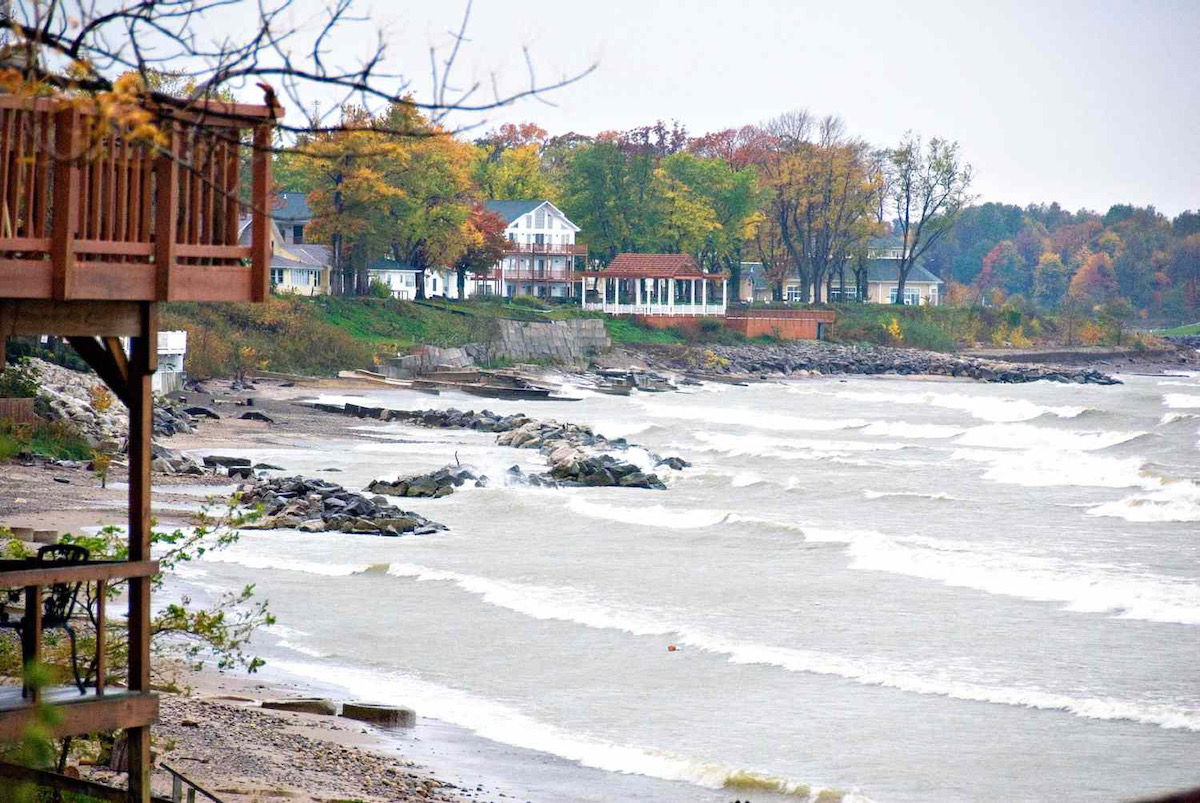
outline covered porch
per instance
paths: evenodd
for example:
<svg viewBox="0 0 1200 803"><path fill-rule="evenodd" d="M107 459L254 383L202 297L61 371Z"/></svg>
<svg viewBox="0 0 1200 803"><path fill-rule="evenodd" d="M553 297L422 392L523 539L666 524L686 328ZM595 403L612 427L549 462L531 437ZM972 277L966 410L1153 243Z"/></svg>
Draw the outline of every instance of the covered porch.
<svg viewBox="0 0 1200 803"><path fill-rule="evenodd" d="M607 269L583 274L580 281L584 309L618 315L663 316L725 316L727 307L727 275L704 273L687 254L620 254Z"/></svg>

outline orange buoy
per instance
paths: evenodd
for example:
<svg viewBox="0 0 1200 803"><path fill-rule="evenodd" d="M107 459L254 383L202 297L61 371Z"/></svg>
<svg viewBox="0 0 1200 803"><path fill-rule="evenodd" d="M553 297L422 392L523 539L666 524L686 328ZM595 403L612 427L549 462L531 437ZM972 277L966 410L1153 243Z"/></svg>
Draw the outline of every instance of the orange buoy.
<svg viewBox="0 0 1200 803"><path fill-rule="evenodd" d="M668 651L673 652L677 650L677 648L675 644L669 644L667 648Z"/></svg>

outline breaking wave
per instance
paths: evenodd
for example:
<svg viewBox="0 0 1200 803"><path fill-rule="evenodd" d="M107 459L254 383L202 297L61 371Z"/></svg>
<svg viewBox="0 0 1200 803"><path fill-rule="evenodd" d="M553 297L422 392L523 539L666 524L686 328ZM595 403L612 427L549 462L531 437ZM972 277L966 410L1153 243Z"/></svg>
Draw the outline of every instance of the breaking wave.
<svg viewBox="0 0 1200 803"><path fill-rule="evenodd" d="M938 581L950 586L971 588L993 594L1046 602L1063 602L1067 610L1086 613L1106 613L1129 619L1182 624L1200 624L1200 585L1165 576L1117 571L1105 566L1067 563L1054 558L979 547L969 542L911 536L890 536L870 530L849 530L803 527L804 536L807 541L846 544L854 569L884 572Z"/></svg>
<svg viewBox="0 0 1200 803"><path fill-rule="evenodd" d="M902 691L967 700L1062 711L1090 719L1124 719L1165 728L1200 731L1200 711L1163 705L1152 705L1108 699L1074 697L1037 690L985 685L939 677L929 677L907 668L822 652L761 644L731 639L692 628L655 609L633 610L601 600L578 589L548 587L490 579L406 564L393 567L388 573L421 581L449 581L463 590L481 596L485 602L536 618L572 622L596 629L615 629L639 636L673 636L677 644L726 657L730 663L769 665L789 671L841 677L865 685L884 686ZM868 531L842 533L804 528L808 540L859 544L878 554L873 545L885 536ZM974 553L972 567L975 577L986 583L992 561L982 553ZM1191 616L1200 623L1200 594L1192 600ZM948 555L965 546L937 542ZM881 562L899 557L894 553L881 556ZM1030 580L1022 577L1022 585L1028 592ZM1075 602L1086 603L1090 600L1083 596ZM1112 604L1104 603L1103 610L1112 610ZM1119 587L1111 593L1120 595L1124 589ZM943 568L957 571L962 565ZM1044 588L1053 587L1053 577ZM1189 586L1195 596L1200 590Z"/></svg>
<svg viewBox="0 0 1200 803"><path fill-rule="evenodd" d="M921 498L933 500L956 500L957 498L943 492L930 493L907 491L894 491L896 492L882 491L864 490L863 494L866 499L873 500L884 498L901 497Z"/></svg>
<svg viewBox="0 0 1200 803"><path fill-rule="evenodd" d="M929 406L965 412L978 419L998 423L1026 421L1048 413L1061 418L1075 418L1090 408L1079 406L1044 406L1025 400L999 398L953 393L907 393L876 391L858 391L848 390L837 392L837 397L855 401L876 402Z"/></svg>
<svg viewBox="0 0 1200 803"><path fill-rule="evenodd" d="M770 790L816 801L827 790L790 779L709 761L698 761L666 751L609 742L593 735L574 733L555 725L540 721L511 706L408 675L326 664L273 661L273 666L293 676L323 683L335 676L337 685L352 697L394 704L408 704L420 699L422 714L461 727L489 740L560 757L587 767L672 781L681 781L712 789L741 789L751 782L760 783L759 790ZM869 803L865 797L847 794L839 800Z"/></svg>
<svg viewBox="0 0 1200 803"><path fill-rule="evenodd" d="M271 555L249 555L233 550L217 552L210 551L205 554L202 562L229 563L252 569L267 569L298 572L331 577L352 575L365 572L370 568L370 564L349 564L306 561Z"/></svg>
<svg viewBox="0 0 1200 803"><path fill-rule="evenodd" d="M720 452L733 456L746 455L791 460L831 457L845 457L855 453L882 451L897 451L908 448L907 444L898 443L800 438L786 439L766 435L696 432L695 437L703 444L694 448L698 450Z"/></svg>
<svg viewBox="0 0 1200 803"><path fill-rule="evenodd" d="M1020 452L1005 452L975 449L958 449L951 454L951 460L975 462L987 465L982 477L994 482L1032 487L1076 486L1083 487L1129 487L1152 488L1160 486L1163 480L1145 471L1145 461L1140 457L1120 458L1095 455L1084 452L1068 453L1051 449L1031 449Z"/></svg>
<svg viewBox="0 0 1200 803"><path fill-rule="evenodd" d="M1138 431L1084 431L1064 430L1017 423L1013 424L992 424L971 428L955 441L958 445L1010 449L1039 449L1073 451L1092 451L1108 448L1140 437L1146 433Z"/></svg>
<svg viewBox="0 0 1200 803"><path fill-rule="evenodd" d="M935 424L918 424L899 421L877 421L869 424L860 430L862 434L873 436L891 437L913 439L940 439L951 438L964 432L964 427Z"/></svg>
<svg viewBox="0 0 1200 803"><path fill-rule="evenodd" d="M711 526L725 520L729 514L724 510L671 508L660 505L641 506L629 505L615 505L590 501L579 495L572 495L567 502L568 509L575 513L597 519L601 519L634 525L658 527L673 529L693 529Z"/></svg>
<svg viewBox="0 0 1200 803"><path fill-rule="evenodd" d="M1093 516L1120 518L1130 522L1145 523L1190 522L1200 522L1200 485L1193 481L1163 482L1162 487L1147 494L1137 495L1091 507L1087 512Z"/></svg>
<svg viewBox="0 0 1200 803"><path fill-rule="evenodd" d="M817 419L757 411L748 415L741 407L727 406L690 406L673 404L639 398L634 400L649 415L656 418L669 418L687 421L700 421L709 424L724 424L775 431L806 432L819 432L845 430L866 426L869 422L859 419Z"/></svg>
<svg viewBox="0 0 1200 803"><path fill-rule="evenodd" d="M1200 408L1200 395L1196 395L1177 393L1163 394L1162 401L1166 406L1177 409L1185 409Z"/></svg>
<svg viewBox="0 0 1200 803"><path fill-rule="evenodd" d="M1185 420L1189 420L1200 419L1200 413L1173 412L1164 414L1161 418L1160 425L1165 425Z"/></svg>

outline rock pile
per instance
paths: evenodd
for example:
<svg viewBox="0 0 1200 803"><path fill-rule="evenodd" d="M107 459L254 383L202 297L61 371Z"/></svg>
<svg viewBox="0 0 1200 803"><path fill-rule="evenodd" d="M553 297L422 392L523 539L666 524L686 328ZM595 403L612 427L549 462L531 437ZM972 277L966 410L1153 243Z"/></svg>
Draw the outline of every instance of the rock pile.
<svg viewBox="0 0 1200 803"><path fill-rule="evenodd" d="M637 465L608 455L595 455L596 451L626 450L631 446L624 438L610 439L596 433L588 426L547 420L533 419L521 413L502 416L485 409L481 411L437 410L396 410L347 404L343 406L319 403L311 405L318 409L385 421L405 421L419 426L448 429L467 429L498 433L497 444L515 448L538 449L550 462L550 471L544 475L526 475L518 470L521 480L534 484L547 485L644 488L662 489L666 486L656 474L643 472ZM656 465L680 470L691 464L677 457L664 458L649 452ZM510 468L508 481L519 481Z"/></svg>
<svg viewBox="0 0 1200 803"><path fill-rule="evenodd" d="M856 374L937 375L972 378L980 381L1002 383L1023 383L1041 380L1068 383L1111 385L1121 383L1117 379L1092 369L1020 364L934 352L876 346L850 346L812 341L792 341L777 344L672 348L646 348L646 363L661 369L686 371L702 367L705 371L716 374L804 376L834 374Z"/></svg>
<svg viewBox="0 0 1200 803"><path fill-rule="evenodd" d="M461 487L469 482L476 487L486 487L489 477L477 473L467 466L447 466L433 472L415 475L393 481L375 479L365 490L372 493L403 497L419 497L440 498L453 494L456 487Z"/></svg>
<svg viewBox="0 0 1200 803"><path fill-rule="evenodd" d="M152 443L151 452L151 471L163 474L205 475L209 472L198 463L175 450L171 450L156 443Z"/></svg>
<svg viewBox="0 0 1200 803"><path fill-rule="evenodd" d="M94 403L94 394L100 398L99 388L112 395L96 374L78 372L35 358L30 362L35 366L41 383L39 393L46 405L53 420L63 420L74 424L93 447L113 450L123 448L128 433L128 413L123 403L113 396L105 410L98 410ZM197 421L184 405L162 397L155 397L152 420L153 436L168 437L178 433L192 433Z"/></svg>
<svg viewBox="0 0 1200 803"><path fill-rule="evenodd" d="M447 529L445 526L390 504L381 495L370 498L347 490L339 485L318 479L306 479L299 476L258 480L238 487L244 504L264 504L264 519L241 528L246 529L266 529L291 528L306 532L339 532L397 536L405 534L421 535Z"/></svg>

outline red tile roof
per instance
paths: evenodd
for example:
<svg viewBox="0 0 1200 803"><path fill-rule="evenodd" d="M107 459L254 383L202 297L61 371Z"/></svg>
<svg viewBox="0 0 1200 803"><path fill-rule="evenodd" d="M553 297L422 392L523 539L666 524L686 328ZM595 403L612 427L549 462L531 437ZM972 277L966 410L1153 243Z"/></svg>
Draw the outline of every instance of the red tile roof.
<svg viewBox="0 0 1200 803"><path fill-rule="evenodd" d="M721 274L705 274L688 254L657 254L621 253L616 256L612 262L603 272L604 276L621 278L698 279L720 278Z"/></svg>

